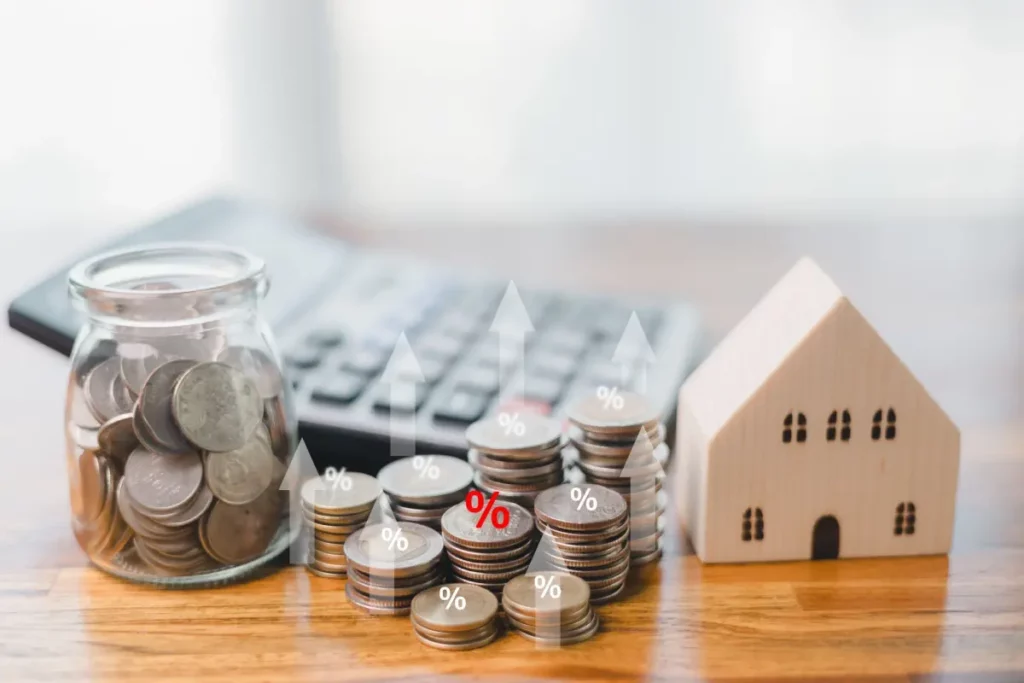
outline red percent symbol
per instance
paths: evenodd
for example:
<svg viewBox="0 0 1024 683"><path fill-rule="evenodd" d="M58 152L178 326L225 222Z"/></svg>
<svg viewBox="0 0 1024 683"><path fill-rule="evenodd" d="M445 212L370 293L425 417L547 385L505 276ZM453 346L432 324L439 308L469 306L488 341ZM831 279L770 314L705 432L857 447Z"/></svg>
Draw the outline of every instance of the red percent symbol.
<svg viewBox="0 0 1024 683"><path fill-rule="evenodd" d="M503 506L494 506L499 496L498 492L491 493L489 499L485 499L482 492L474 490L467 493L465 502L468 510L473 513L480 513L476 523L476 528L482 528L488 517L495 529L504 529L510 524L510 514L508 508Z"/></svg>

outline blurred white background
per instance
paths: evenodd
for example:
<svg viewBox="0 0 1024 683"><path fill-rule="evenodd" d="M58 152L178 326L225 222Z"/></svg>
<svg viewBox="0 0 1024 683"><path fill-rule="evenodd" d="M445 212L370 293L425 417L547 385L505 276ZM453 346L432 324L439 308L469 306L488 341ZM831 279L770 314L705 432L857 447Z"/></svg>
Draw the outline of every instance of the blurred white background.
<svg viewBox="0 0 1024 683"><path fill-rule="evenodd" d="M650 218L826 222L880 216L1017 216L1024 204L1024 4L1013 0L695 1L510 0L501 2L368 0L359 2L279 1L0 0L0 236L68 220L99 228L157 214L203 193L230 189L276 204L401 225L427 220L596 220Z"/></svg>

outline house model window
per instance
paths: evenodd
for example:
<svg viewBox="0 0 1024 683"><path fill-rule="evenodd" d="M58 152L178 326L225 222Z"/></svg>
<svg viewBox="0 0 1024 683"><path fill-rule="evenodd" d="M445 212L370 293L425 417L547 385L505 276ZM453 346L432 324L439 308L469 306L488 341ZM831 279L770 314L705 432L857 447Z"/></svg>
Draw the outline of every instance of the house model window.
<svg viewBox="0 0 1024 683"><path fill-rule="evenodd" d="M755 541L760 541L764 539L764 526L763 513L761 508L747 508L744 512L741 538L744 542Z"/></svg>
<svg viewBox="0 0 1024 683"><path fill-rule="evenodd" d="M884 422L885 430L884 432L886 440L895 440L897 432L896 427L896 414L893 407L889 407L886 413ZM877 441L882 438L883 416L883 409L878 409L874 414L872 420L871 439Z"/></svg>
<svg viewBox="0 0 1024 683"><path fill-rule="evenodd" d="M807 419L804 413L797 413L796 422L796 442L801 443L806 442L807 436ZM787 444L793 441L793 431L794 414L791 412L785 416L783 423L784 427L782 437L782 441Z"/></svg>
<svg viewBox="0 0 1024 683"><path fill-rule="evenodd" d="M915 533L916 517L916 508L914 502L902 502L897 505L895 521L894 535L898 536L905 535L912 535Z"/></svg>
<svg viewBox="0 0 1024 683"><path fill-rule="evenodd" d="M837 424L839 420L839 411L832 411L828 419L828 426L826 432L826 440L831 442L836 440L837 432ZM839 432L840 439L845 442L850 441L851 431L851 416L849 411L844 409L842 412L842 428Z"/></svg>

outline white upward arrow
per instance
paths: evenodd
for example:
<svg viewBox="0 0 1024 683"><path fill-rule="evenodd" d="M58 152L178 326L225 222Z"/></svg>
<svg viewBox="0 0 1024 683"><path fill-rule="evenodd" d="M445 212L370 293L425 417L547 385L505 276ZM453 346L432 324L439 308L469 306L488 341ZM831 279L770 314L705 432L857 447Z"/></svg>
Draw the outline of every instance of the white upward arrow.
<svg viewBox="0 0 1024 683"><path fill-rule="evenodd" d="M619 477L630 479L630 500L629 504L631 521L630 528L631 541L640 539L650 535L650 529L640 529L632 524L632 516L648 514L657 508L657 500L651 500L652 493L656 497L656 487L655 480L664 473L660 463L653 455L654 449L645 429L641 428L629 455L621 471ZM646 500L642 497L646 494ZM646 509L652 505L652 509Z"/></svg>
<svg viewBox="0 0 1024 683"><path fill-rule="evenodd" d="M380 381L390 385L389 400L391 407L389 415L389 429L392 457L410 456L414 454L416 441L416 414L414 408L416 401L417 384L423 382L425 378L404 332L397 339L394 349L382 373Z"/></svg>
<svg viewBox="0 0 1024 683"><path fill-rule="evenodd" d="M310 544L308 536L308 530L304 524L301 503L303 485L311 479L315 479L317 483L313 485L315 490L322 490L326 487L320 478L304 441L300 441L296 450L290 461L278 490L288 491L289 505L289 533L292 540L289 557L292 565L307 565Z"/></svg>
<svg viewBox="0 0 1024 683"><path fill-rule="evenodd" d="M560 616L561 608L561 591L557 578L549 585L542 579L530 575L542 572L553 572L568 573L564 567L565 558L558 548L550 531L544 530L525 575L533 581L537 605L543 604L550 609L538 610L537 634L539 638L536 642L537 649L560 648L561 624Z"/></svg>
<svg viewBox="0 0 1024 683"><path fill-rule="evenodd" d="M633 387L639 394L646 395L647 391L647 365L656 361L656 357L635 311L633 311L620 338L612 358L612 362L621 365L623 388L628 388L628 381L632 370L636 370L636 381Z"/></svg>
<svg viewBox="0 0 1024 683"><path fill-rule="evenodd" d="M519 371L519 365L525 355L525 336L533 332L534 328L514 282L510 282L499 305L490 328L490 332L497 332L499 347L498 351L499 383L503 389L513 377L518 377L517 386L512 388L512 394L521 398L525 396L525 373Z"/></svg>

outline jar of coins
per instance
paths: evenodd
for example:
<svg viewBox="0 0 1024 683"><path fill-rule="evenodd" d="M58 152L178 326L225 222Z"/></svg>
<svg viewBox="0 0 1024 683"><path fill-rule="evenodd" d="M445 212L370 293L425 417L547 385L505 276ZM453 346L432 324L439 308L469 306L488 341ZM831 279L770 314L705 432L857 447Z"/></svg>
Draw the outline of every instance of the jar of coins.
<svg viewBox="0 0 1024 683"><path fill-rule="evenodd" d="M297 441L297 419L269 327L260 315L260 303L269 287L263 261L243 252L215 245L167 244L109 253L85 261L71 270L69 286L72 301L85 318L72 352L66 409L67 454L75 538L94 564L120 577L141 582L177 586L210 585L240 579L266 564L290 545L286 509L280 486Z"/></svg>

